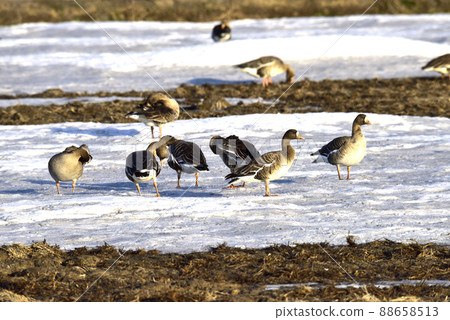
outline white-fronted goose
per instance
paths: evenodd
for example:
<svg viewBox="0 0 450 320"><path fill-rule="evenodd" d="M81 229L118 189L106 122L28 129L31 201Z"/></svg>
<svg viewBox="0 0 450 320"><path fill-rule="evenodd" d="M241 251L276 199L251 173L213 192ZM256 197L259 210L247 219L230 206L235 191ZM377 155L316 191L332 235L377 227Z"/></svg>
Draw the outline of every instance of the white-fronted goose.
<svg viewBox="0 0 450 320"><path fill-rule="evenodd" d="M130 181L134 182L140 196L141 194L139 183L147 182L152 180L156 191L156 196L160 197L157 186L156 178L159 174L164 163L167 159L166 154L167 151L166 146L161 146L156 142L152 142L147 148L146 150L136 151L128 155L126 161L125 174ZM157 162L157 156L160 158L161 164Z"/></svg>
<svg viewBox="0 0 450 320"><path fill-rule="evenodd" d="M426 64L426 65L422 67L423 70L428 71L435 71L441 73L441 77L443 78L447 75L448 75L450 80L450 54L445 54L443 55L433 59Z"/></svg>
<svg viewBox="0 0 450 320"><path fill-rule="evenodd" d="M215 154L219 155L222 160L225 164L230 170L232 172L237 168L248 164L252 161L260 157L260 154L253 144L248 141L239 139L236 135L231 135L226 138L220 136L216 136L212 137L210 141L210 145L211 151ZM232 184L227 188L235 188L234 184ZM245 182L240 186L245 187Z"/></svg>
<svg viewBox="0 0 450 320"><path fill-rule="evenodd" d="M313 163L319 162L322 160L331 164L336 165L339 178L341 181L342 179L340 172L340 165L347 166L347 180L350 180L350 167L357 164L363 160L366 152L366 140L362 132L361 127L363 125L372 124L364 114L359 114L355 119L352 126L352 136L337 137L317 151L310 155L320 155Z"/></svg>
<svg viewBox="0 0 450 320"><path fill-rule="evenodd" d="M222 20L221 23L215 26L212 31L212 38L215 42L219 42L226 41L231 39L231 28L227 20Z"/></svg>
<svg viewBox="0 0 450 320"><path fill-rule="evenodd" d="M49 161L48 166L49 172L53 179L55 180L58 194L60 194L59 181L73 181L72 186L72 192L74 192L75 188L76 181L82 176L83 172L84 165L89 162L92 158L89 149L87 145L84 144L79 147L73 146L67 147L64 151L53 156Z"/></svg>
<svg viewBox="0 0 450 320"><path fill-rule="evenodd" d="M283 136L281 143L282 147L282 151L275 151L266 153L249 163L249 164L236 169L225 177L225 179L230 179L229 184L239 181L246 182L251 182L264 181L265 185L265 196L277 196L275 195L271 195L269 188L269 181L278 179L287 173L295 158L295 149L290 145L290 141L294 139L305 139L295 130L290 128Z"/></svg>
<svg viewBox="0 0 450 320"><path fill-rule="evenodd" d="M135 107L135 110L127 114L126 118L137 120L151 127L152 137L154 139L154 126L159 126L159 138L161 138L163 125L173 122L179 118L179 106L176 100L175 100L163 93L159 92L148 96L144 102Z"/></svg>
<svg viewBox="0 0 450 320"><path fill-rule="evenodd" d="M195 173L196 181L195 186L199 187L198 180L198 172L203 171L209 171L205 156L198 145L192 142L180 140L175 138L171 136L165 136L160 140L165 142L163 143L168 146L170 154L168 164L171 168L177 172L178 178L177 187L180 188L180 180L182 172L186 173L191 174Z"/></svg>
<svg viewBox="0 0 450 320"><path fill-rule="evenodd" d="M277 57L273 56L265 56L260 58L237 65L235 67L239 68L243 71L248 73L253 76L264 79L262 81L263 88L272 83L272 77L282 73L286 72L286 82L293 83L295 74L292 68Z"/></svg>

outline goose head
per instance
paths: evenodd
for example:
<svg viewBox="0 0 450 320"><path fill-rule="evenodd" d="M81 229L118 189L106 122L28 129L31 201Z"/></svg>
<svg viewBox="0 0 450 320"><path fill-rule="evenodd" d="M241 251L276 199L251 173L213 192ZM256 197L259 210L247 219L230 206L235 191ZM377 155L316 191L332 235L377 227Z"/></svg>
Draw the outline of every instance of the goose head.
<svg viewBox="0 0 450 320"><path fill-rule="evenodd" d="M365 114L360 114L355 118L354 123L360 125L370 125L372 124L369 120Z"/></svg>
<svg viewBox="0 0 450 320"><path fill-rule="evenodd" d="M286 82L292 84L294 81L295 73L292 68L288 65L286 65Z"/></svg>
<svg viewBox="0 0 450 320"><path fill-rule="evenodd" d="M298 132L298 131L294 129L287 130L283 137L283 140L303 139L304 139Z"/></svg>

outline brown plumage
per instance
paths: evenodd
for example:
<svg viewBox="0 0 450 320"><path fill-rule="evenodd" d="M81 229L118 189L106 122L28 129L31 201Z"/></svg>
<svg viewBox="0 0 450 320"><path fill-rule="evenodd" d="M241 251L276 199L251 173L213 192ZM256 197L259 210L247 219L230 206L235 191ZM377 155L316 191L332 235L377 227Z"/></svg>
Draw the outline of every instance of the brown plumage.
<svg viewBox="0 0 450 320"><path fill-rule="evenodd" d="M239 181L246 182L251 182L264 181L265 185L265 196L276 196L271 194L269 188L269 181L278 179L284 175L290 168L295 158L295 149L290 145L290 141L294 139L305 139L295 130L290 128L283 136L281 143L282 147L282 151L275 151L266 153L249 163L249 164L236 169L225 177L225 179L230 179L229 184Z"/></svg>
<svg viewBox="0 0 450 320"><path fill-rule="evenodd" d="M177 188L181 187L180 183L181 173L184 172L190 174L195 174L196 180L195 186L199 187L198 178L198 172L203 171L209 171L205 156L198 145L192 142L177 139L171 136L164 136L160 141L169 148L170 156L168 161L168 165L177 172L178 181L177 184Z"/></svg>
<svg viewBox="0 0 450 320"><path fill-rule="evenodd" d="M231 135L225 138L219 136L215 136L210 139L210 148L213 153L220 156L220 157L224 163L230 170L232 172L237 168L248 164L252 161L261 156L260 154L253 144L248 141L239 139L236 135ZM227 188L235 188L234 184L232 184ZM245 182L241 186L241 187L245 187Z"/></svg>
<svg viewBox="0 0 450 320"><path fill-rule="evenodd" d="M59 181L72 181L72 192L74 192L75 188L76 181L82 176L83 172L84 165L92 160L89 149L87 145L84 144L79 147L73 146L67 147L64 151L53 156L49 161L48 166L49 172L53 179L55 180L57 189L57 193L60 194Z"/></svg>
<svg viewBox="0 0 450 320"><path fill-rule="evenodd" d="M135 107L135 110L127 114L126 118L137 120L151 127L152 137L154 139L154 126L159 126L159 138L161 138L163 125L173 122L179 118L179 106L176 100L163 93L159 92L148 96L144 102Z"/></svg>
<svg viewBox="0 0 450 320"><path fill-rule="evenodd" d="M435 71L441 73L441 77L444 78L447 74L450 80L450 54L445 54L443 55L433 59L426 64L426 65L422 67L423 70L428 71Z"/></svg>
<svg viewBox="0 0 450 320"><path fill-rule="evenodd" d="M136 151L129 154L126 160L125 174L130 181L134 182L140 196L142 196L139 183L146 182L152 180L156 191L156 196L160 197L158 190L156 179L160 172L164 163L168 157L166 153L167 150L165 146L159 146L158 142L152 142L147 148L146 150ZM157 155L160 160L161 164L157 162Z"/></svg>
<svg viewBox="0 0 450 320"><path fill-rule="evenodd" d="M364 114L359 114L355 119L352 126L352 136L337 137L317 151L310 155L320 155L317 159L312 162L316 163L321 160L331 164L336 165L339 178L341 181L342 179L340 172L340 165L347 166L347 180L350 180L350 167L359 163L364 158L366 151L366 141L361 129L362 125L372 124L371 123Z"/></svg>
<svg viewBox="0 0 450 320"><path fill-rule="evenodd" d="M286 82L293 83L294 79L295 73L291 67L283 62L280 58L273 56L265 56L257 59L246 62L235 66L243 71L248 73L253 76L264 79L262 81L263 88L272 83L272 77L282 73L286 72Z"/></svg>

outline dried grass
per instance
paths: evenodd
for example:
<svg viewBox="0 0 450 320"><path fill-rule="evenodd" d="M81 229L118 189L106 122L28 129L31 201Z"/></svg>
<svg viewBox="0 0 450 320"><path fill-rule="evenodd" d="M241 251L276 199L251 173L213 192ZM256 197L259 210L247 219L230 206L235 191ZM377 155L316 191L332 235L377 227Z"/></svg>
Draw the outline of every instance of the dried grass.
<svg viewBox="0 0 450 320"><path fill-rule="evenodd" d="M403 244L386 240L348 246L335 246L311 244L283 245L260 249L242 249L230 248L224 244L205 252L196 252L188 254L161 254L156 251L137 250L125 252L123 257L106 273L102 274L117 258L121 252L106 244L95 249L81 248L67 252L45 243L36 243L31 246L15 245L1 247L0 264L0 300L7 301L71 301L75 300L96 280L102 276L98 281L83 297L82 301L446 301L450 287L421 285L400 285L383 289L372 285L377 281L419 279L449 279L450 252L448 247L431 244ZM353 283L347 274L327 255L331 255L359 283L368 286L339 288L335 285L342 283ZM296 284L275 290L265 290L268 284ZM310 286L305 283L316 282L319 286ZM366 260L367 255L374 258L370 261Z"/></svg>
<svg viewBox="0 0 450 320"><path fill-rule="evenodd" d="M80 5L98 21L116 20L125 21L138 21L142 20L163 21L216 21L226 18L230 20L248 18L262 18L312 16L330 16L354 14L361 14L374 0L244 0L240 1L204 0L77 0ZM0 18L0 24L5 25L29 22L89 21L90 19L80 7L74 1L46 0L2 0L2 14ZM398 14L450 12L450 3L445 0L379 0L369 13Z"/></svg>

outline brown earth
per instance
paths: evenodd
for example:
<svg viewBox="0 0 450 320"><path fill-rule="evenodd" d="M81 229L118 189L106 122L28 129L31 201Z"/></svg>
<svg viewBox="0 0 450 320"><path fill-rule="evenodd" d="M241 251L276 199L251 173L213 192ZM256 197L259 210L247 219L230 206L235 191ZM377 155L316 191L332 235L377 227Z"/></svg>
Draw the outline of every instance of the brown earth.
<svg viewBox="0 0 450 320"><path fill-rule="evenodd" d="M450 3L446 0L387 0L341 0L242 0L238 1L226 0L88 0L69 1L52 0L2 0L2 15L0 15L0 25L32 22L92 21L91 17L97 21L217 21L225 18L232 20L250 18L256 19L284 17L315 16L360 15L370 7L369 14L410 14L450 12Z"/></svg>
<svg viewBox="0 0 450 320"><path fill-rule="evenodd" d="M299 81L288 90L288 84L278 83L264 89L259 82L240 84L206 85L183 85L167 92L179 101L185 112L181 112L180 119L216 117L254 113L354 112L368 112L385 114L450 117L450 79L428 77L422 78L347 80ZM19 105L0 109L0 125L13 125L55 123L69 121L88 121L108 123L132 122L124 117L135 105L146 97L149 92L129 92L99 92L93 96L109 96L138 97L136 101L117 100L112 102L94 103L86 103L76 102L63 105L37 106ZM0 96L0 99L6 99L32 97L85 97L87 93L67 93L57 89L52 89L39 94L24 96ZM222 98L260 98L267 100L277 100L273 105L260 102L254 103L245 103L239 102L234 104L220 103Z"/></svg>
<svg viewBox="0 0 450 320"><path fill-rule="evenodd" d="M450 290L448 285L427 285L427 280L450 280L450 248L431 243L427 244L402 244L386 240L357 245L350 236L346 246L330 246L326 244L303 244L274 246L263 249L242 249L230 248L224 244L205 252L196 252L188 254L162 254L157 251L134 250L125 252L106 245L94 249L80 248L68 252L42 242L27 246L17 244L0 247L0 301L448 301ZM419 280L418 284L399 284L385 288L374 286L378 281ZM295 284L277 289L265 287L273 284ZM338 287L342 283L362 285L356 286Z"/></svg>

